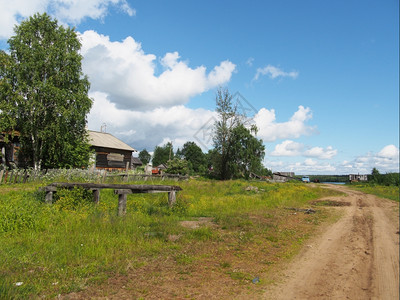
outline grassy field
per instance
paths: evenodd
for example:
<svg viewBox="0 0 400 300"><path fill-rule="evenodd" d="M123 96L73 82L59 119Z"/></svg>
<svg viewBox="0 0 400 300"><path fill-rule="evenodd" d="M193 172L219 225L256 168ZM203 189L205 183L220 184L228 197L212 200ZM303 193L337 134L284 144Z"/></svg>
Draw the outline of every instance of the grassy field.
<svg viewBox="0 0 400 300"><path fill-rule="evenodd" d="M365 193L376 195L376 196L393 200L399 202L400 200L400 187L398 186L386 186L382 185L362 184L351 184L353 185L348 185L350 188L361 191Z"/></svg>
<svg viewBox="0 0 400 300"><path fill-rule="evenodd" d="M307 238L314 232L317 225L329 217L329 211L318 208L316 214L307 214L286 208L309 208L309 202L321 197L333 195L333 191L299 183L274 184L262 182L234 181L222 182L198 179L183 182L160 182L160 184L179 184L183 189L177 196L177 204L172 210L168 207L166 193L128 195L127 216L117 217L117 196L110 190L102 190L100 204L94 205L90 200L90 194L82 190L58 192L58 201L52 205L44 204L44 193L38 192L39 184L0 185L0 299L53 298L60 295L81 291L83 298L90 298L121 293L121 286L131 298L145 298L149 296L159 298L195 298L206 293L224 298L233 295L262 292L262 286L272 280L274 270L279 263L293 256Z"/></svg>

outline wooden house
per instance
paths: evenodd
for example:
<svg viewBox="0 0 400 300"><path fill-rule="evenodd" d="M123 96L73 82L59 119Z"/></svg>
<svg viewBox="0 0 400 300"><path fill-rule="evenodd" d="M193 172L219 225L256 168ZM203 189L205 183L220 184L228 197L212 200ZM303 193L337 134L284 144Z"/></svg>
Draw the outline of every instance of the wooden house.
<svg viewBox="0 0 400 300"><path fill-rule="evenodd" d="M3 165L7 167L16 166L18 166L18 151L20 147L19 140L19 132L14 132L13 134L4 132L0 134L0 165Z"/></svg>
<svg viewBox="0 0 400 300"><path fill-rule="evenodd" d="M95 166L97 169L116 170L130 169L132 168L132 153L137 152L135 149L108 133L92 131L89 131L89 142L92 146L95 151L96 158L95 159Z"/></svg>
<svg viewBox="0 0 400 300"><path fill-rule="evenodd" d="M368 181L368 175L364 174L349 174L349 181L352 182L364 182Z"/></svg>
<svg viewBox="0 0 400 300"><path fill-rule="evenodd" d="M276 172L274 173L273 174L273 180L279 182L287 182L287 181L295 179L295 173L293 172Z"/></svg>
<svg viewBox="0 0 400 300"><path fill-rule="evenodd" d="M143 164L141 160L137 157L132 157L131 164L133 169L136 169L137 167L141 167Z"/></svg>

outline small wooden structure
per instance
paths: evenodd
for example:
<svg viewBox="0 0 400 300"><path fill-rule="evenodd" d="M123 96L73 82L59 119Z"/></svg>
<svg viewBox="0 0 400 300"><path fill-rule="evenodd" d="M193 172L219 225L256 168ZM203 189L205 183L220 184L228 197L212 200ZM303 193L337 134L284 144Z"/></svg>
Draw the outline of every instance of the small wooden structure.
<svg viewBox="0 0 400 300"><path fill-rule="evenodd" d="M131 162L132 169L136 169L137 167L141 167L143 164L141 160L137 157L133 157L132 155Z"/></svg>
<svg viewBox="0 0 400 300"><path fill-rule="evenodd" d="M95 166L97 169L116 170L123 170L132 168L132 153L137 151L133 148L115 137L109 133L92 131L88 131L89 135L89 142L94 150L96 155L95 162Z"/></svg>
<svg viewBox="0 0 400 300"><path fill-rule="evenodd" d="M16 131L12 132L0 132L0 164L2 164L8 167L12 166L10 165L18 166L18 150L20 149L20 145L19 140L20 133Z"/></svg>
<svg viewBox="0 0 400 300"><path fill-rule="evenodd" d="M294 177L295 175L295 173L293 172L274 172L273 175L273 180L276 181L286 182L290 180L298 180L302 181L300 180L302 179Z"/></svg>
<svg viewBox="0 0 400 300"><path fill-rule="evenodd" d="M364 174L349 174L349 181L352 182L364 182L368 181L368 175Z"/></svg>
<svg viewBox="0 0 400 300"><path fill-rule="evenodd" d="M59 183L53 183L43 188L46 192L46 196L45 198L47 203L52 203L53 199L53 195L57 190L59 188L67 188L71 189L75 187L81 187L93 191L93 198L95 203L98 203L100 199L100 189L114 189L114 193L118 194L119 198L118 203L118 215L124 215L126 212L127 195L137 193L149 193L168 192L168 203L171 208L176 202L176 192L182 190L182 188L178 186L162 185L137 185L115 184L84 183L68 183L63 182Z"/></svg>

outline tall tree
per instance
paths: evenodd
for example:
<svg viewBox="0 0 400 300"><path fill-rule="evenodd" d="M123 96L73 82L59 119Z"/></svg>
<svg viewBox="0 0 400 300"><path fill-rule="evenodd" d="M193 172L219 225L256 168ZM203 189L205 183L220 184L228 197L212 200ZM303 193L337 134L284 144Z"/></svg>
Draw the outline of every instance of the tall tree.
<svg viewBox="0 0 400 300"><path fill-rule="evenodd" d="M218 89L216 99L216 110L218 114L218 119L215 123L214 128L214 135L213 139L214 145L214 150L210 156L214 170L218 178L225 180L235 177L247 177L250 172L258 173L263 169L262 160L265 154L265 150L262 141L253 136L258 131L254 124L251 129L246 128L243 121L246 117L240 115L237 111L236 107L232 101L232 97L228 90Z"/></svg>
<svg viewBox="0 0 400 300"><path fill-rule="evenodd" d="M189 141L184 144L181 151L182 155L185 160L189 162L189 166L193 171L197 173L201 172L205 172L207 168L207 163L205 154L203 153L201 149L195 142Z"/></svg>
<svg viewBox="0 0 400 300"><path fill-rule="evenodd" d="M216 111L219 117L214 126L214 133L213 140L215 149L218 154L214 156L214 169L220 179L229 179L232 175L229 169L229 147L230 145L232 132L235 127L239 125L240 119L237 113L237 109L232 102L232 96L227 89L220 89L217 90L216 101Z"/></svg>
<svg viewBox="0 0 400 300"><path fill-rule="evenodd" d="M265 148L261 140L256 138L251 134L256 132L255 126L250 130L242 124L240 124L232 130L230 143L228 151L229 161L229 169L231 170L231 174L236 177L243 177L248 178L249 174L252 173L261 174L264 168L262 164L262 160L265 154Z"/></svg>
<svg viewBox="0 0 400 300"><path fill-rule="evenodd" d="M144 165L147 165L150 161L151 160L151 156L149 152L145 149L142 149L144 150L140 151L139 155L138 155L140 160L141 160Z"/></svg>
<svg viewBox="0 0 400 300"><path fill-rule="evenodd" d="M80 42L74 29L59 26L57 20L53 20L45 13L35 15L24 21L15 28L15 35L9 39L10 61L6 72L7 80L7 87L0 88L1 96L1 117L7 116L17 122L11 126L20 131L21 147L20 153L24 160L38 169L42 167L50 168L65 167L82 167L88 164L90 154L86 127L86 116L90 110L93 101L88 97L89 83L88 78L82 74L81 67L82 56L78 53L81 47ZM14 109L7 108L7 101L14 104Z"/></svg>
<svg viewBox="0 0 400 300"><path fill-rule="evenodd" d="M169 142L163 146L156 146L154 152L152 162L153 166L157 166L161 164L165 164L170 160L174 158L173 147L172 143L170 142Z"/></svg>

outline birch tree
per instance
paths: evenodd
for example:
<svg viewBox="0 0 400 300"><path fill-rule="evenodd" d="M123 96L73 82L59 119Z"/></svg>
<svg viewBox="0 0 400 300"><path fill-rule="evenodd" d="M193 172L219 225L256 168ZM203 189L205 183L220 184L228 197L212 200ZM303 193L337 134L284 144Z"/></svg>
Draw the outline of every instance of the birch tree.
<svg viewBox="0 0 400 300"><path fill-rule="evenodd" d="M88 78L82 74L81 67L82 56L78 53L81 47L80 42L74 29L63 27L45 13L35 15L24 21L15 28L15 35L9 39L9 66L6 73L8 86L0 91L0 101L4 103L0 106L2 117L6 116L17 123L9 125L20 132L21 144L20 159L36 168L83 167L87 165L89 160L89 147L86 129L86 117L90 110L93 101L88 97L89 85ZM8 109L6 103L13 103L13 109Z"/></svg>

